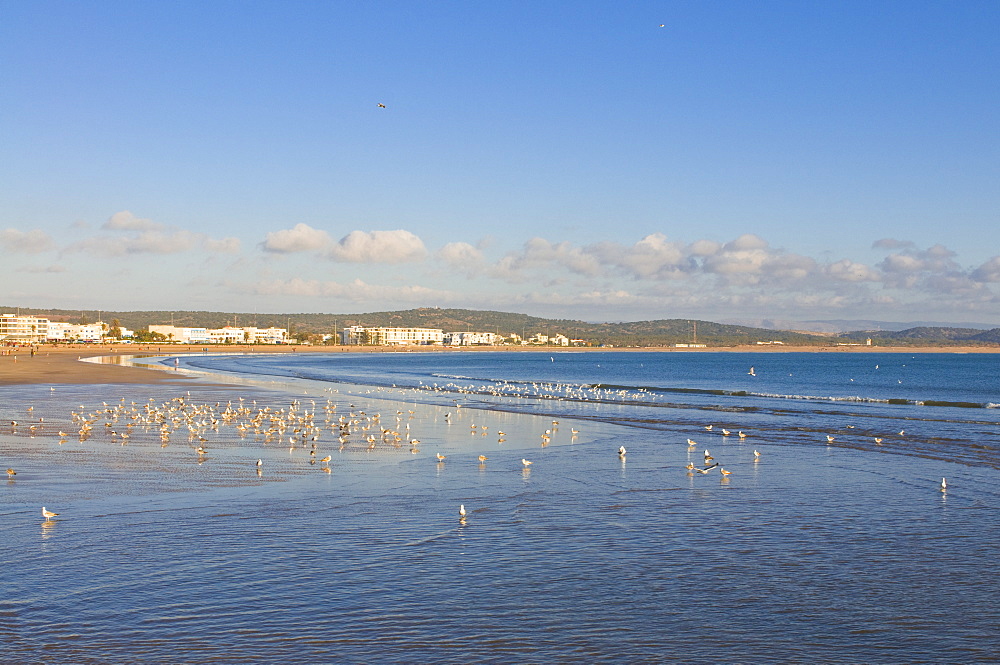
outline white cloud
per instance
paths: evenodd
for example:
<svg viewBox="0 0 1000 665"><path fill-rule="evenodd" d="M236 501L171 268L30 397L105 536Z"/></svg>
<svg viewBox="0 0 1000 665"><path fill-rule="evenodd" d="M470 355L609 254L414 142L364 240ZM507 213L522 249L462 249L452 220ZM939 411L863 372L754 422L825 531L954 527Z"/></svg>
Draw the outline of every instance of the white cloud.
<svg viewBox="0 0 1000 665"><path fill-rule="evenodd" d="M403 230L364 232L356 229L329 248L328 254L331 259L342 262L359 263L375 263L394 264L419 261L425 258L427 251L421 239L409 231Z"/></svg>
<svg viewBox="0 0 1000 665"><path fill-rule="evenodd" d="M293 228L268 233L261 245L264 251L276 253L288 253L314 251L321 251L331 246L334 242L326 231L315 229L303 223L298 223Z"/></svg>
<svg viewBox="0 0 1000 665"><path fill-rule="evenodd" d="M437 253L436 257L453 269L473 275L481 269L485 263L483 252L470 244L463 242L451 242L442 247Z"/></svg>
<svg viewBox="0 0 1000 665"><path fill-rule="evenodd" d="M730 283L757 284L766 280L776 280L786 283L795 280L801 280L819 270L816 262L811 258L770 248L767 242L754 234L744 234L733 241L725 244L719 252L705 258L702 267L705 272L724 276Z"/></svg>
<svg viewBox="0 0 1000 665"><path fill-rule="evenodd" d="M722 245L718 242L707 240L698 240L689 245L688 250L689 255L697 257L704 257L713 255L717 253L722 249Z"/></svg>
<svg viewBox="0 0 1000 665"><path fill-rule="evenodd" d="M944 281L929 281L932 275L956 275L964 272L953 259L955 253L938 243L924 251L911 247L900 252L888 255L878 266L883 271L885 284L890 287L903 289L924 288L931 291L940 291Z"/></svg>
<svg viewBox="0 0 1000 665"><path fill-rule="evenodd" d="M137 218L134 214L127 210L113 214L102 226L101 229L111 230L144 231L159 230L163 226L148 219Z"/></svg>
<svg viewBox="0 0 1000 665"><path fill-rule="evenodd" d="M732 252L762 250L766 250L769 246L767 242L754 234L743 234L723 247L724 251Z"/></svg>
<svg viewBox="0 0 1000 665"><path fill-rule="evenodd" d="M55 247L53 239L45 232L39 229L35 229L28 231L21 231L11 227L0 232L0 247L12 252L18 253L33 254L51 250Z"/></svg>
<svg viewBox="0 0 1000 665"><path fill-rule="evenodd" d="M613 242L598 243L585 249L588 253L598 258L602 264L612 266L640 279L661 279L681 276L693 268L693 263L686 255L682 244L670 241L663 234L655 233L645 237L629 247Z"/></svg>
<svg viewBox="0 0 1000 665"><path fill-rule="evenodd" d="M1000 282L1000 256L995 256L976 269L972 273L973 278L981 282L985 282L996 283Z"/></svg>
<svg viewBox="0 0 1000 665"><path fill-rule="evenodd" d="M881 277L879 273L865 264L857 263L847 259L842 259L826 267L825 272L827 276L833 279L846 282L875 282L880 281Z"/></svg>

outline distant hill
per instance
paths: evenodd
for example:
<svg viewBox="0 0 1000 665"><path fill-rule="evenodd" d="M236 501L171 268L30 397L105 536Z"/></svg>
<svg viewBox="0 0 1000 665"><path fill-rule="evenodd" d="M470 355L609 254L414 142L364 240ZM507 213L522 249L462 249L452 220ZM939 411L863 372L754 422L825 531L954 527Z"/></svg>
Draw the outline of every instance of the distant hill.
<svg viewBox="0 0 1000 665"><path fill-rule="evenodd" d="M973 328L981 331L995 328L996 324L990 324L971 322L956 322L950 323L926 321L896 322L877 320L854 319L810 320L776 319L771 318L753 319L741 319L728 319L725 323L770 329L805 331L820 333L839 333L857 331L900 331L917 327L946 328Z"/></svg>
<svg viewBox="0 0 1000 665"><path fill-rule="evenodd" d="M1000 327L985 331L975 328L918 326L898 331L882 331L878 332L864 331L857 331L843 334L837 337L844 339L850 339L854 341L862 341L867 338L871 338L874 344L881 346L891 345L902 346L968 345L972 346L985 345L994 345L1000 343Z"/></svg>
<svg viewBox="0 0 1000 665"><path fill-rule="evenodd" d="M870 337L876 345L1000 345L1000 328L985 331L979 328L919 326L897 331L883 330L878 332L858 330L833 336L687 319L670 319L609 323L595 323L566 319L549 319L517 313L482 310L427 308L393 311L345 314L308 313L284 314L213 312L209 311L80 311L0 307L0 311L45 316L53 320L77 322L82 318L92 322L100 318L107 322L117 319L123 327L142 331L150 324L173 324L179 326L216 328L228 325L289 328L293 334L328 334L351 325L441 328L448 332L469 331L493 332L505 335L516 334L526 338L537 333L553 335L560 333L572 339L582 339L593 345L636 346L664 346L695 341L713 346L732 346L767 341L777 341L789 345L820 346L840 342L863 342Z"/></svg>

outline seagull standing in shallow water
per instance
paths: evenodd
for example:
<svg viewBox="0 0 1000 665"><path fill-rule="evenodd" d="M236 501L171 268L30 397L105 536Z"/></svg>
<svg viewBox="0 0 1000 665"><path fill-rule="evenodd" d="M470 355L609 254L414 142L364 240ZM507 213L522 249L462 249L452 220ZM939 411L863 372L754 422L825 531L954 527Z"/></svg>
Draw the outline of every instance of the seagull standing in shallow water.
<svg viewBox="0 0 1000 665"><path fill-rule="evenodd" d="M526 467L530 466L533 462L522 458L522 460L521 460L524 467Z"/></svg>
<svg viewBox="0 0 1000 665"><path fill-rule="evenodd" d="M41 510L43 517L47 520L51 518L59 515L59 514L48 510L43 506Z"/></svg>
<svg viewBox="0 0 1000 665"><path fill-rule="evenodd" d="M946 492L947 490L947 486L946 479L942 478L940 486L940 491L942 492Z"/></svg>

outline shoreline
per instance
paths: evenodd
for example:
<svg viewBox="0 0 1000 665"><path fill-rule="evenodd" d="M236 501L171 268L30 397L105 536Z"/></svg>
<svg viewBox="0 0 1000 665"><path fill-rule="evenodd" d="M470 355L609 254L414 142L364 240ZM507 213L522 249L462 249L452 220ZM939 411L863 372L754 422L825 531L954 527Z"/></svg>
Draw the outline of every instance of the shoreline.
<svg viewBox="0 0 1000 665"><path fill-rule="evenodd" d="M113 363L86 363L80 361L86 358L100 357L193 354L257 353L262 354L301 353L383 353L444 352L455 353L512 352L552 354L570 352L593 352L732 353L938 353L953 354L1000 353L1000 347L957 346L953 347L807 346L749 345L726 347L677 348L673 347L451 347L429 346L396 347L277 345L237 345L216 347L201 345L138 345L112 344L106 345L76 344L68 345L4 348L10 355L0 355L0 386L32 384L163 384L204 384L204 380L183 373L173 374L168 366L159 371Z"/></svg>

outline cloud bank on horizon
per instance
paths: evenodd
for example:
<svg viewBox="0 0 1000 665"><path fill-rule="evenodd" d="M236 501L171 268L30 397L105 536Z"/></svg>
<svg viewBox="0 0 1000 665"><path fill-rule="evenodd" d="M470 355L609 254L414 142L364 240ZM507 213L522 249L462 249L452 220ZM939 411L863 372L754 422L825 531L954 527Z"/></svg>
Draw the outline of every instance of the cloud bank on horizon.
<svg viewBox="0 0 1000 665"><path fill-rule="evenodd" d="M81 307L157 307L156 299L169 301L174 309L188 307L168 294L179 283L198 296L196 306L265 311L363 311L422 306L504 308L594 320L685 317L720 318L752 314L798 318L846 317L925 318L932 311L943 317L992 319L1000 299L1000 253L977 265L964 265L955 252L940 244L922 248L905 239L877 238L858 252L879 251L882 259L868 264L850 257L817 258L773 245L760 236L748 232L723 243L708 239L674 240L659 231L631 241L603 241L585 244L536 236L522 240L485 238L477 242L453 241L429 249L421 238L408 230L352 230L338 239L332 231L300 223L268 232L255 243L165 225L124 210L113 214L95 230L85 224L65 229L58 239L40 228L0 230L0 257L20 275L23 292L16 298L26 306ZM122 299L76 295L68 299L52 299L51 292L75 293L95 277L119 283Z"/></svg>

